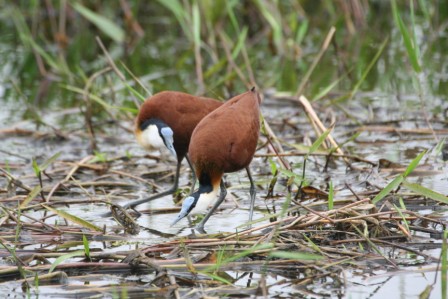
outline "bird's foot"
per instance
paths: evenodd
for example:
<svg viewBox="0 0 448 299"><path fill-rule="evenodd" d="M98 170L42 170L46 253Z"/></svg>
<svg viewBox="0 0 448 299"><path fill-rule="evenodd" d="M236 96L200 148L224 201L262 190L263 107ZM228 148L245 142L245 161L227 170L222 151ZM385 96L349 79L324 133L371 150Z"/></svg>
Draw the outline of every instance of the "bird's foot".
<svg viewBox="0 0 448 299"><path fill-rule="evenodd" d="M133 207L134 208L130 208L136 213L135 218L138 218L142 216L142 213L138 211Z"/></svg>
<svg viewBox="0 0 448 299"><path fill-rule="evenodd" d="M142 216L142 212L141 214L140 212L136 210L136 206L129 203L127 204L126 204L120 207L123 210L131 210L135 212L136 213L135 217L138 218Z"/></svg>
<svg viewBox="0 0 448 299"><path fill-rule="evenodd" d="M204 225L201 223L200 223L194 227L198 232L202 234L206 234L207 233L204 228Z"/></svg>

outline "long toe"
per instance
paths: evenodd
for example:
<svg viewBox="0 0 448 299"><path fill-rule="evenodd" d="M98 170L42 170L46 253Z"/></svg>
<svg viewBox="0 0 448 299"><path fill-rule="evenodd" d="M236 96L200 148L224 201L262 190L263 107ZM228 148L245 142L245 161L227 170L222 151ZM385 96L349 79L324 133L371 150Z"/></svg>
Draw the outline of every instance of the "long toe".
<svg viewBox="0 0 448 299"><path fill-rule="evenodd" d="M199 225L195 226L195 228L198 232L202 234L206 234L207 233L204 228L204 225L198 224Z"/></svg>

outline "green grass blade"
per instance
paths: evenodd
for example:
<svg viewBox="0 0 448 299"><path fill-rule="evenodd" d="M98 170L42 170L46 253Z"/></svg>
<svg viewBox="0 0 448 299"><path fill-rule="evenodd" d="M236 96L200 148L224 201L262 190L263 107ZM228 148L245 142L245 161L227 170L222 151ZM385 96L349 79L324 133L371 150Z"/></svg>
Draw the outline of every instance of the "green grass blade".
<svg viewBox="0 0 448 299"><path fill-rule="evenodd" d="M89 229L97 231L102 232L103 230L97 226L87 221L64 211L55 209L49 206L43 205L46 209L52 212L69 221L73 222L82 226Z"/></svg>
<svg viewBox="0 0 448 299"><path fill-rule="evenodd" d="M179 0L158 0L158 2L173 13L177 20L179 24L182 28L184 32L191 41L192 38L191 33L187 25L188 14L186 12L184 7Z"/></svg>
<svg viewBox="0 0 448 299"><path fill-rule="evenodd" d="M289 179L293 178L294 183L299 184L300 184L303 179L301 175L297 174L294 172L286 169L280 168L279 167L279 172L282 173Z"/></svg>
<svg viewBox="0 0 448 299"><path fill-rule="evenodd" d="M20 39L25 47L29 47L39 54L43 59L51 68L59 73L64 74L71 76L71 73L63 63L59 63L50 55L48 50L44 50L41 46L36 43L29 29L22 12L15 8L14 8L9 12L13 16L12 19L19 34Z"/></svg>
<svg viewBox="0 0 448 299"><path fill-rule="evenodd" d="M399 198L400 207L401 209L406 210L407 209L404 202L402 197Z"/></svg>
<svg viewBox="0 0 448 299"><path fill-rule="evenodd" d="M307 157L314 152L320 147L327 137L333 128L331 127L325 131L325 132L321 134L317 140L313 143L308 152Z"/></svg>
<svg viewBox="0 0 448 299"><path fill-rule="evenodd" d="M90 261L91 259L90 254L90 250L89 243L85 235L83 233L83 239L82 237L83 241L84 251L86 256Z"/></svg>
<svg viewBox="0 0 448 299"><path fill-rule="evenodd" d="M271 243L268 243L264 244L260 244L240 252L234 255L233 255L228 258L223 260L222 263L213 265L204 269L204 271L209 272L214 271L218 269L222 266L234 261L252 254L256 251L261 250L269 249L274 247L275 246Z"/></svg>
<svg viewBox="0 0 448 299"><path fill-rule="evenodd" d="M440 154L441 153L446 141L446 137L445 137L441 139L435 147L435 150L434 151L436 156L439 156Z"/></svg>
<svg viewBox="0 0 448 299"><path fill-rule="evenodd" d="M40 169L41 171L45 171L48 167L50 165L56 160L58 159L61 154L61 152L58 152L48 159L41 165L40 164Z"/></svg>
<svg viewBox="0 0 448 299"><path fill-rule="evenodd" d="M409 232L410 230L408 224L408 222L402 212L400 208L399 208L395 205L393 205L395 209L399 214L402 219L403 223L405 226L407 231ZM400 197L401 202L399 203L402 203L402 199Z"/></svg>
<svg viewBox="0 0 448 299"><path fill-rule="evenodd" d="M37 162L33 157L32 162L32 167L34 171L36 176L38 177L41 172L41 170L38 164L37 163Z"/></svg>
<svg viewBox="0 0 448 299"><path fill-rule="evenodd" d="M233 285L233 283L232 282L212 273L207 272L203 271L199 271L198 273L205 275L213 279L213 280L221 282L228 285Z"/></svg>
<svg viewBox="0 0 448 299"><path fill-rule="evenodd" d="M113 107L110 105L101 98L91 93L89 93L88 96L93 100L102 106L107 109L111 109ZM66 89L77 93L83 95L85 94L85 90L74 86L66 85L64 85L60 86Z"/></svg>
<svg viewBox="0 0 448 299"><path fill-rule="evenodd" d="M307 242L309 246L312 249L317 252L320 252L318 253L324 254L322 250L320 249L318 245L313 242L309 237L304 234L303 236L304 238Z"/></svg>
<svg viewBox="0 0 448 299"><path fill-rule="evenodd" d="M152 93L130 69L122 62L120 61L121 66L125 69L128 74L133 78L135 82L141 86L141 88L143 88L147 95L152 95ZM142 101L146 101L146 97L138 92L137 90L132 87L128 84L128 86L126 86L132 93Z"/></svg>
<svg viewBox="0 0 448 299"><path fill-rule="evenodd" d="M299 252L281 251L274 251L269 254L269 256L279 258L289 259L305 261L316 260L322 260L324 257L321 255L316 254Z"/></svg>
<svg viewBox="0 0 448 299"><path fill-rule="evenodd" d="M136 90L132 87L126 82L124 82L125 87L135 96L140 100L143 102L147 99Z"/></svg>
<svg viewBox="0 0 448 299"><path fill-rule="evenodd" d="M259 10L270 26L272 30L272 34L274 42L278 50L282 50L283 31L281 21L276 18L276 16L272 10L274 9L277 2L273 1L270 2L271 7L268 7L268 6L267 2L259 0L256 0L255 2Z"/></svg>
<svg viewBox="0 0 448 299"><path fill-rule="evenodd" d="M331 180L329 183L328 204L328 209L331 210L333 209L334 205L334 193L333 184Z"/></svg>
<svg viewBox="0 0 448 299"><path fill-rule="evenodd" d="M3 238L0 238L0 248L3 248L7 250L15 263L22 278L26 278L27 277L27 273L23 267L22 265L23 261L17 257L15 248L14 247L10 247L9 245L2 242Z"/></svg>
<svg viewBox="0 0 448 299"><path fill-rule="evenodd" d="M341 143L339 143L337 147L334 147L330 149L330 153L334 153L335 152L340 148L341 148L347 144L351 142L357 138L358 138L361 133L362 132L357 132L349 138Z"/></svg>
<svg viewBox="0 0 448 299"><path fill-rule="evenodd" d="M246 39L248 31L248 27L245 26L241 31L238 36L238 38L235 46L233 50L232 51L231 55L234 60L236 59L244 45L244 43ZM232 38L230 37L224 33L222 34L227 44L232 44Z"/></svg>
<svg viewBox="0 0 448 299"><path fill-rule="evenodd" d="M395 0L394 0L390 3L392 3L392 8L394 19L397 25L398 26L403 39L408 56L414 71L418 73L421 72L421 68L418 61L417 51L416 49L417 45L414 44L406 27L398 11Z"/></svg>
<svg viewBox="0 0 448 299"><path fill-rule="evenodd" d="M434 287L434 285L430 284L428 284L423 291L419 294L418 298L421 299L430 299L430 296L432 291Z"/></svg>
<svg viewBox="0 0 448 299"><path fill-rule="evenodd" d="M126 107L117 106L113 106L104 101L103 99L94 94L90 93L89 92L89 97L94 101L105 108L106 109L114 109L122 111L130 112L134 114L138 114L138 109ZM82 89L74 86L66 85L59 85L63 88L76 93L84 95L85 91Z"/></svg>
<svg viewBox="0 0 448 299"><path fill-rule="evenodd" d="M39 288L39 276L37 272L36 271L34 278L34 286L36 290L36 292Z"/></svg>
<svg viewBox="0 0 448 299"><path fill-rule="evenodd" d="M375 204L382 199L388 195L391 191L395 189L403 182L404 178L402 175L399 175L392 181L382 190L376 195L372 201L373 204Z"/></svg>
<svg viewBox="0 0 448 299"><path fill-rule="evenodd" d="M23 14L19 9L19 8L11 6L11 7L6 10L4 10L5 13L12 16L12 21L13 21L22 43L25 47L29 47L30 46L28 40L28 38L32 35L26 22L25 18Z"/></svg>
<svg viewBox="0 0 448 299"><path fill-rule="evenodd" d="M239 24L236 17L233 9L235 5L236 5L238 0L234 0L232 1L225 1L226 3L226 7L227 13L231 22L231 23L234 28L235 32L239 32L240 30Z"/></svg>
<svg viewBox="0 0 448 299"><path fill-rule="evenodd" d="M320 90L318 94L315 95L311 100L311 102L314 102L319 100L326 96L334 87L338 85L338 83L342 80L343 76L340 77L340 78L333 82L331 84L324 88Z"/></svg>
<svg viewBox="0 0 448 299"><path fill-rule="evenodd" d="M365 80L370 71L377 61L382 53L388 41L388 38L386 38L381 45L378 50L374 57L362 74L361 77L356 84L353 89L350 93L350 100L356 94L359 89L361 85Z"/></svg>
<svg viewBox="0 0 448 299"><path fill-rule="evenodd" d="M308 31L309 26L309 22L308 19L306 19L302 21L300 26L297 32L295 39L297 45L300 45L305 37L305 36Z"/></svg>
<svg viewBox="0 0 448 299"><path fill-rule="evenodd" d="M442 249L441 254L441 289L442 299L447 299L448 297L448 290L447 286L448 282L448 244L447 238L448 240L448 230L445 230L443 237Z"/></svg>
<svg viewBox="0 0 448 299"><path fill-rule="evenodd" d="M403 174L404 177L407 177L417 166L422 158L426 153L426 150L421 153L415 158L414 158L406 169L404 173Z"/></svg>
<svg viewBox="0 0 448 299"><path fill-rule="evenodd" d="M49 270L49 273L51 273L58 265L62 263L66 260L72 258L76 256L84 256L84 251L82 250L78 250L61 256L56 259L52 264L52 265Z"/></svg>
<svg viewBox="0 0 448 299"><path fill-rule="evenodd" d="M430 23L430 19L431 17L428 9L429 7L427 1L428 0L418 0L419 4L419 7L423 13L423 14L425 18L426 22L428 22L429 25Z"/></svg>
<svg viewBox="0 0 448 299"><path fill-rule="evenodd" d="M263 244L257 245L253 247L238 253L224 260L223 263L229 263L252 254L256 251L268 249L272 248L275 246L271 243L265 243L267 244Z"/></svg>
<svg viewBox="0 0 448 299"><path fill-rule="evenodd" d="M23 202L19 205L19 209L23 209L38 195L41 191L41 187L42 186L38 185L34 187Z"/></svg>
<svg viewBox="0 0 448 299"><path fill-rule="evenodd" d="M248 27L246 26L245 25L238 36L237 44L236 45L231 54L233 59L236 59L240 52L243 47L246 40L247 35L248 31Z"/></svg>
<svg viewBox="0 0 448 299"><path fill-rule="evenodd" d="M404 180L403 185L403 186L412 191L423 196L427 197L432 199L443 203L448 204L448 197L442 194L427 188L415 183L411 183Z"/></svg>
<svg viewBox="0 0 448 299"><path fill-rule="evenodd" d="M28 36L24 38L26 39L28 43L45 61L51 68L60 73L64 73L64 71L61 67L52 56L39 45L33 40L31 36Z"/></svg>
<svg viewBox="0 0 448 299"><path fill-rule="evenodd" d="M416 53L416 57L420 57L420 52L418 47L417 46L417 42L415 28L416 28L415 23L414 3L414 0L409 0L410 12L411 21L412 31L413 43L414 47L413 48Z"/></svg>
<svg viewBox="0 0 448 299"><path fill-rule="evenodd" d="M98 14L83 6L77 2L70 2L73 8L84 17L96 26L105 34L115 41L119 43L123 42L125 38L125 34L124 30L116 25L111 21L103 16Z"/></svg>
<svg viewBox="0 0 448 299"><path fill-rule="evenodd" d="M269 161L271 172L272 175L276 175L278 171L278 169L277 165L273 159L269 159Z"/></svg>

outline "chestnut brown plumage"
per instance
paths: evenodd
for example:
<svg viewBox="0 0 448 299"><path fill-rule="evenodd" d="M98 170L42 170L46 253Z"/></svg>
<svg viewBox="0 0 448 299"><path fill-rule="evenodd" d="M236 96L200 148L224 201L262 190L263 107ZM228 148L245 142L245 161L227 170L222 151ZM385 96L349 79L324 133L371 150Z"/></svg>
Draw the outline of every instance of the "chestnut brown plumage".
<svg viewBox="0 0 448 299"><path fill-rule="evenodd" d="M173 193L177 190L180 168L182 160L186 157L188 162L192 167L187 154L192 133L198 123L209 113L223 104L215 99L193 96L185 93L173 91L163 91L152 96L145 101L140 108L135 124L135 134L138 142L146 149L160 149L166 146L177 159L177 165L174 185L169 189L156 195L129 203L124 206L126 208L131 208L154 199ZM193 171L193 188L195 180L194 171Z"/></svg>
<svg viewBox="0 0 448 299"><path fill-rule="evenodd" d="M205 217L196 228L203 231L204 225L210 216L225 198L226 190L221 180L224 173L234 172L246 168L251 184L250 195L251 193L250 222L252 218L255 197L255 187L248 167L253 158L257 144L260 126L259 116L260 112L259 107L260 99L256 91L252 90L237 96L231 99L205 117L197 126L192 135L189 148L189 154L199 181L199 189L184 200L181 212L176 219L173 224L189 214L197 214L205 211L214 200L221 182L221 193L219 198Z"/></svg>

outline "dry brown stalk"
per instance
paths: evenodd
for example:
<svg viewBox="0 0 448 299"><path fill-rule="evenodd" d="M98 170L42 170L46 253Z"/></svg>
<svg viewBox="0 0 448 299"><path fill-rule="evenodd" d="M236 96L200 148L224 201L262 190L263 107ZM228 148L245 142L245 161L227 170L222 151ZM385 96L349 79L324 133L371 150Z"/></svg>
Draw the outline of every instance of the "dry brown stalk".
<svg viewBox="0 0 448 299"><path fill-rule="evenodd" d="M96 72L88 78L88 79L83 90L83 98L85 103L86 111L84 111L84 116L85 122L89 136L90 142L90 150L92 154L97 150L97 146L96 142L95 133L92 121L92 104L89 93L90 87L97 78L110 71L112 69L109 67Z"/></svg>
<svg viewBox="0 0 448 299"><path fill-rule="evenodd" d="M331 154L325 153L321 153L315 152L310 154L307 152L282 152L284 153L272 154L255 154L254 157L274 157L278 156L282 157L295 156L320 156L329 157L330 155ZM347 158L355 161L356 162L364 162L373 166L377 166L379 164L363 158L362 158L358 156L350 155L346 155L336 154L332 153L331 157L336 157Z"/></svg>
<svg viewBox="0 0 448 299"><path fill-rule="evenodd" d="M4 169L0 168L0 170L14 185L27 191L30 192L32 191L32 188L26 185L21 181L10 174L6 171Z"/></svg>
<svg viewBox="0 0 448 299"><path fill-rule="evenodd" d="M405 128L398 128L391 126L373 126L375 125L369 126L365 125L360 127L359 127L355 130L358 132L362 132L366 131L373 132L397 133L413 134L432 135L430 134L436 133L441 135L445 135L448 134L448 129L439 129L433 130L426 128L415 128L411 129Z"/></svg>
<svg viewBox="0 0 448 299"><path fill-rule="evenodd" d="M242 231L243 232L234 233L224 238L224 240L227 240L236 237L240 238L241 237L245 235L249 235L254 232L260 230L288 221L293 220L297 218L296 216L291 216L283 219L272 222L268 224L263 225L246 230Z"/></svg>
<svg viewBox="0 0 448 299"><path fill-rule="evenodd" d="M295 94L295 96L301 96L306 85L312 73L322 57L325 52L326 52L336 30L336 28L332 26L329 31L325 39L319 52L313 61L312 65L309 68L307 72L304 76Z"/></svg>
<svg viewBox="0 0 448 299"><path fill-rule="evenodd" d="M288 161L284 159L281 155L284 151L282 146L279 140L272 129L271 128L268 122L264 118L263 125L266 131L269 145L268 147L271 152L274 152L274 154L278 159L279 160L282 167L286 169L291 170L291 168ZM275 144L275 147L273 143L272 145L272 140Z"/></svg>
<svg viewBox="0 0 448 299"><path fill-rule="evenodd" d="M320 120L313 108L308 100L305 96L301 95L298 99L297 101L302 104L303 108L304 107L305 111L313 123L315 123L318 129L317 134L320 135L327 130L323 124ZM331 143L334 148L336 148L336 152L341 155L344 155L344 153L340 147L338 145L330 133L327 137L327 140ZM345 158L344 161L345 159L348 164L348 162Z"/></svg>
<svg viewBox="0 0 448 299"><path fill-rule="evenodd" d="M294 200L295 204L311 213L316 215L327 220L332 223L334 223L334 220L325 215L325 213L321 213L313 210L312 209L307 207L308 206L303 205L296 201L295 202Z"/></svg>
<svg viewBox="0 0 448 299"><path fill-rule="evenodd" d="M124 13L125 19L128 26L131 27L134 32L138 37L138 38L142 38L143 37L145 33L138 21L134 16L131 8L129 4L126 0L120 0L120 5Z"/></svg>
<svg viewBox="0 0 448 299"><path fill-rule="evenodd" d="M85 164L85 163L93 158L94 157L90 155L88 156L87 156L82 159L77 163L75 165L69 172L65 177L65 178L57 183L51 190L46 198L46 202L47 204L50 200L50 199L56 190L57 191L64 183L68 182L73 175L73 174L77 172L80 167L80 165Z"/></svg>
<svg viewBox="0 0 448 299"><path fill-rule="evenodd" d="M240 79L245 85L247 89L249 89L253 87L255 83L256 82L249 82L241 70L237 65L232 57L230 50L227 44L226 39L222 31L220 31L219 34L220 40L221 38L221 43L225 52L227 60L228 60L229 64L234 70L237 74Z"/></svg>
<svg viewBox="0 0 448 299"><path fill-rule="evenodd" d="M96 40L103 52L110 66L113 70L118 76L122 81L126 81L126 79L125 77L117 67L101 40L98 36L96 36Z"/></svg>

